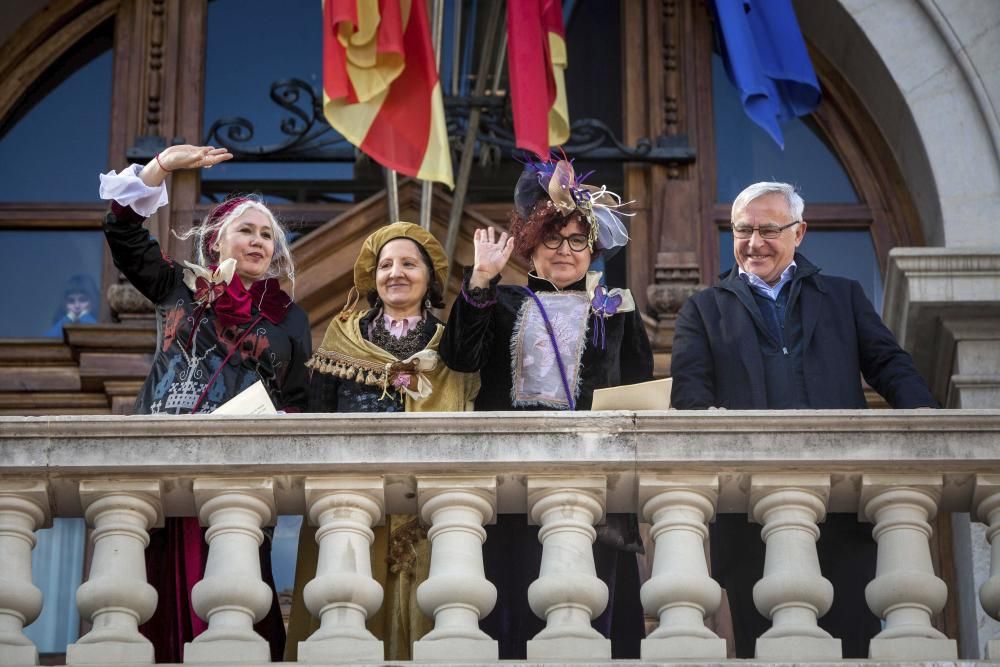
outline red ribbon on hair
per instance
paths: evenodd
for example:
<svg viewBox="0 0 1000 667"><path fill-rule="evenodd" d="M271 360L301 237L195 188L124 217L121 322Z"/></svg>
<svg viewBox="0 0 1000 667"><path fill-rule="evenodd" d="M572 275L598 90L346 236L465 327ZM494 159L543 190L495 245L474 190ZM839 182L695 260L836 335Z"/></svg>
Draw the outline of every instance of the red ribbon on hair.
<svg viewBox="0 0 1000 667"><path fill-rule="evenodd" d="M216 206L208 215L203 223L204 226L211 226L224 218L239 205L252 200L248 197L243 197L237 196L229 199ZM213 230L210 236L203 241L205 257L211 257L211 253L212 247L218 239L218 230Z"/></svg>

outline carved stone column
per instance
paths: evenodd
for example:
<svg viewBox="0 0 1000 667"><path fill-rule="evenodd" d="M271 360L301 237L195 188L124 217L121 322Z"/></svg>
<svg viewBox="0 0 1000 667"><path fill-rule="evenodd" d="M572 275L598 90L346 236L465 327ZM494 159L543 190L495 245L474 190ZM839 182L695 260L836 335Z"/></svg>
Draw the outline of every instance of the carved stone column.
<svg viewBox="0 0 1000 667"><path fill-rule="evenodd" d="M947 596L947 586L934 572L929 545L932 530L929 520L935 516L943 484L941 475L863 475L860 512L864 519L875 523L873 534L878 546L876 577L866 588L866 598L872 611L884 620L884 628L870 643L869 658L887 660L953 660L957 658L957 644L932 626L931 616L943 610Z"/></svg>
<svg viewBox="0 0 1000 667"><path fill-rule="evenodd" d="M712 122L710 62L713 38L707 3L676 0L636 0L622 3L622 33L630 37L622 43L623 131L625 142L630 145L644 137L656 146L684 147L690 151L686 158L659 164L632 164L624 166L624 194L638 214L630 223L629 282L641 311L657 318L652 340L655 376L668 376L675 315L687 294L674 294L674 287L694 287L703 282L709 282L718 252L713 223L715 165L711 153Z"/></svg>
<svg viewBox="0 0 1000 667"><path fill-rule="evenodd" d="M753 521L763 524L761 536L766 545L765 563L763 577L753 588L754 602L761 614L771 619L774 625L756 640L755 657L761 660L836 660L842 657L841 642L819 627L816 620L830 610L834 595L833 585L821 575L816 545L820 532L817 523L824 521L830 490L830 475L800 474L765 474L752 476L750 502Z"/></svg>
<svg viewBox="0 0 1000 667"><path fill-rule="evenodd" d="M695 252L662 252L657 255L655 270L655 283L647 287L648 302L657 319L657 326L651 342L653 349L657 375L670 375L670 356L678 312L687 299L705 287L699 283L699 267Z"/></svg>
<svg viewBox="0 0 1000 667"><path fill-rule="evenodd" d="M157 592L147 583L144 552L149 543L149 528L163 523L161 500L161 486L159 480L86 481L80 482L80 496L88 525L93 527L93 556L88 580L81 585L76 595L81 617L92 622L92 629L75 643L67 647L66 664L112 663L133 664L154 663L154 650L151 642L139 633L138 625L148 620L156 610Z"/></svg>
<svg viewBox="0 0 1000 667"><path fill-rule="evenodd" d="M253 624L263 619L272 604L272 590L262 581L259 548L263 540L262 526L273 523L276 518L272 479L195 479L194 493L201 523L208 526L206 537L210 549L203 578L192 589L192 605L198 615L208 623L208 629L184 647L184 662L229 662L262 663L270 662L269 644L253 630Z"/></svg>
<svg viewBox="0 0 1000 667"><path fill-rule="evenodd" d="M984 611L996 620L1000 620L1000 539L996 539L1000 531L1000 475L976 475L973 516L987 525L986 537L991 549L990 577L980 586L979 597ZM986 658L990 660L1000 660L1000 635L989 640L986 645Z"/></svg>
<svg viewBox="0 0 1000 667"><path fill-rule="evenodd" d="M383 642L375 638L365 627L366 619L377 612L383 600L383 590L372 576L370 548L374 540L372 526L384 520L384 481L380 476L355 477L307 478L304 483L310 523L319 526L316 535L319 551L316 576L304 588L304 598L309 611L321 621L321 627L298 646L298 659L302 662L381 662L384 658Z"/></svg>
<svg viewBox="0 0 1000 667"><path fill-rule="evenodd" d="M34 644L23 632L24 626L33 622L41 611L43 600L41 591L33 584L31 552L36 543L35 531L50 522L49 511L48 482L12 479L0 481L0 552L3 556L3 565L0 569L0 665L38 665L38 653Z"/></svg>
<svg viewBox="0 0 1000 667"><path fill-rule="evenodd" d="M528 477L528 509L530 522L541 526L538 537L543 549L538 579L529 586L528 595L530 608L538 616L546 620L546 627L527 643L527 660L611 660L611 642L590 626L590 621L603 613L608 601L607 585L597 577L592 548L596 535L594 526L603 520L606 491L606 478L602 476L559 477Z"/></svg>
<svg viewBox="0 0 1000 667"><path fill-rule="evenodd" d="M478 628L478 622L492 610L496 602L497 592L495 586L485 578L482 549L486 536L483 524L494 522L496 513L496 478L439 478L417 477L418 503L422 520L430 525L428 536L432 548L429 578L418 587L417 598L422 611L435 619L434 629L413 645L413 660L462 661L472 662L493 661L498 660L498 643Z"/></svg>
<svg viewBox="0 0 1000 667"><path fill-rule="evenodd" d="M714 517L720 482L717 475L664 475L642 474L639 480L639 503L643 519L652 524L651 536L655 543L652 577L641 588L641 599L647 614L658 616L661 624L641 644L641 659L645 661L679 660L721 660L726 658L726 642L705 626L704 619L715 612L721 601L721 587L709 576L705 550L705 541L708 535L707 522Z"/></svg>
<svg viewBox="0 0 1000 667"><path fill-rule="evenodd" d="M381 662L386 657L383 645L365 626L366 620L382 606L382 588L372 576L371 546L376 537L371 527L385 519L385 483L381 477L312 477L305 480L306 502L309 508L309 522L319 527L315 534L319 549L315 578L307 584L303 593L308 610L320 620L320 627L305 642L299 642L299 662Z"/></svg>

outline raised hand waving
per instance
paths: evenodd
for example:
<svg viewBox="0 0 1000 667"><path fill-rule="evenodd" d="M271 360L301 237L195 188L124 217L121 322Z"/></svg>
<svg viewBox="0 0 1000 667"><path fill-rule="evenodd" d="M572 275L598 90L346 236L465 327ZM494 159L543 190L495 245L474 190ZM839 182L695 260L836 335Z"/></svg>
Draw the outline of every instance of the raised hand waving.
<svg viewBox="0 0 1000 667"><path fill-rule="evenodd" d="M483 288L488 287L491 280L499 275L508 262L514 248L514 240L504 231L497 239L495 229L491 227L485 229L477 229L474 235L475 256L473 270L470 279L470 286L476 288Z"/></svg>

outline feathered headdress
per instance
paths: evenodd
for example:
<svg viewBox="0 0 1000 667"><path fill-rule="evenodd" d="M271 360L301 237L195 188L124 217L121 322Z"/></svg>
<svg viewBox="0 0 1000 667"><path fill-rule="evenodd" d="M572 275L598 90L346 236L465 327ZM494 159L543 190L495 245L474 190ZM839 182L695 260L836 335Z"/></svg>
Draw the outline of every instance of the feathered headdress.
<svg viewBox="0 0 1000 667"><path fill-rule="evenodd" d="M514 197L515 209L520 216L527 219L538 201L546 199L565 216L578 211L590 225L590 249L608 251L625 246L629 239L626 229L619 216L630 216L635 214L621 211L622 207L634 202L622 202L621 197L604 186L598 187L584 184L583 180L594 172L577 177L571 162L563 155L561 159L556 159L546 162L539 160L528 160L515 188Z"/></svg>

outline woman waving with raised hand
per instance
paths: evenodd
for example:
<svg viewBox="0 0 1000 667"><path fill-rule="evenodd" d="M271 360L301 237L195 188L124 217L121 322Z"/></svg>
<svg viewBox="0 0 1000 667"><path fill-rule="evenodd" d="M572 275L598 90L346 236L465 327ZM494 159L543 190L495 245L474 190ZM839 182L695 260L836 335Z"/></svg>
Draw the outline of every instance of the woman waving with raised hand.
<svg viewBox="0 0 1000 667"><path fill-rule="evenodd" d="M100 196L111 204L103 226L115 265L138 290L154 304L157 324L157 343L149 373L135 402L135 414L189 414L210 412L260 380L279 411L304 411L307 400L307 361L311 353L311 340L307 316L280 287L280 278L294 284L294 267L285 231L259 196L233 196L214 208L199 225L179 237L195 239L196 262L167 259L142 222L167 202L166 178L174 171L211 167L233 157L226 149L181 145L166 148L145 166L131 165L120 172L101 175ZM203 572L208 550L196 517L168 518L163 529L152 531L150 546L146 549L149 581L159 592L158 610L142 630L154 645L158 662L182 662L184 645L207 626L190 605L190 591ZM284 630L275 595L271 610L256 629L270 641L272 657L280 660L284 642ZM273 587L269 540L261 548L262 578Z"/></svg>
<svg viewBox="0 0 1000 667"><path fill-rule="evenodd" d="M528 162L515 188L510 235L483 228L475 232L475 266L467 268L461 292L453 306L440 349L443 360L454 370L480 373L481 386L475 410L590 410L594 390L652 380L652 352L643 323L628 289L607 289L591 262L624 246L629 239L618 213L620 198L606 190L581 183L568 159L546 162ZM529 609L527 588L537 576L541 552L536 527L528 525L524 514L500 514L495 525L488 525L484 553L487 578L495 584L501 596L493 612L482 621L481 627L500 642L500 658L524 658L526 641L543 629L543 622ZM635 516L609 514L594 550L597 573L609 588L609 606L594 624L604 636L611 638L615 658L639 657L639 641L644 634L635 551L642 549ZM502 272L513 252L530 261L532 267L527 286L499 284ZM532 566L510 568L511 561Z"/></svg>

